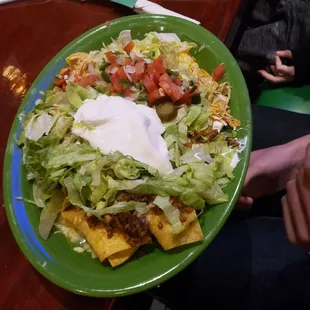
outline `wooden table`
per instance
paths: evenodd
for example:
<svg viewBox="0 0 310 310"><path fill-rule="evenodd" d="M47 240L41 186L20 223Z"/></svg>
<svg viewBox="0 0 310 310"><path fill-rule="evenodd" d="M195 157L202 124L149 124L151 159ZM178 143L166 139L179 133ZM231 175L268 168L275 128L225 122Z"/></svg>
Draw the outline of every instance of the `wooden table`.
<svg viewBox="0 0 310 310"><path fill-rule="evenodd" d="M127 15L134 14L132 10L106 1L100 1L38 0L27 0L16 3L0 5L0 102L1 106L0 117L0 142L1 150L0 155L1 171L3 166L3 160L7 137L15 114L22 98L32 82L41 70L54 55L74 38L89 29L108 20ZM29 264L20 251L12 235L5 215L4 208L0 207L0 309L29 309L33 310L42 308L55 310L62 309L111 309L114 301L77 296L57 287L45 279ZM224 42L227 37L231 26L239 9L241 0L157 0L156 2L170 9L201 21L202 25L215 34ZM0 202L3 207L3 193L1 183Z"/></svg>

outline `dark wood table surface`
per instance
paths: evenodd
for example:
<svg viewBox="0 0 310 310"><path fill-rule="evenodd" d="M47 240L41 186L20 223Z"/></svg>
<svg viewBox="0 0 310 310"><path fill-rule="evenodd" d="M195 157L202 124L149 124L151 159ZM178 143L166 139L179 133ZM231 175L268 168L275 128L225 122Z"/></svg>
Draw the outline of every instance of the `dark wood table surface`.
<svg viewBox="0 0 310 310"><path fill-rule="evenodd" d="M31 0L25 0L15 3L0 5L0 102L1 106L0 115L0 163L2 171L6 143L11 124L22 98L34 79L52 57L73 39L90 28L112 19L135 13L131 10L107 1ZM0 309L60 309L111 309L118 301L107 299L98 299L78 296L59 288L42 277L28 262L19 249L10 230L3 206L2 177L1 179L0 202L0 264ZM167 8L201 21L202 25L211 31L223 41L227 39L231 26L239 10L241 0L157 0L156 2Z"/></svg>

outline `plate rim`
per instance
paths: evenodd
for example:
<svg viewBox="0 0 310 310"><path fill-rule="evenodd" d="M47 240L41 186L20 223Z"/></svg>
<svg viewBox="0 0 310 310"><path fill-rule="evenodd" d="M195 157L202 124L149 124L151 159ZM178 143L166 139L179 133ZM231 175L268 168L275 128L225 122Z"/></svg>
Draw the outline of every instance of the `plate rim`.
<svg viewBox="0 0 310 310"><path fill-rule="evenodd" d="M12 190L11 185L11 174L12 160L14 152L16 133L17 135L20 124L18 116L23 112L32 94L31 93L38 83L42 80L49 68L49 67L63 59L62 53L71 46L76 44L82 39L84 39L96 32L109 27L104 23L88 30L67 44L46 64L32 83L25 96L21 102L14 118L9 134L6 145L3 171L3 194L5 210L11 231L12 231L14 238L23 254L35 269L43 276L53 283L60 287L77 294L82 295L96 297L116 297L129 295L149 289L161 283L166 281L180 272L197 258L208 246L211 243L222 228L233 209L238 197L238 193L240 192L245 178L249 163L252 143L252 116L249 96L248 91L245 95L249 112L248 118L249 122L247 132L247 146L245 150L244 164L241 170L241 175L233 196L218 225L213 228L208 236L210 240L207 244L203 244L197 248L195 252L184 260L179 262L178 267L171 270L165 274L158 277L149 282L144 286L125 288L120 292L113 292L105 290L89 289L85 287L78 289L64 281L53 273L45 269L34 257L33 252L25 242L13 212L14 208L11 195ZM218 38L205 28L183 19L166 15L150 14L144 14L142 15L131 15L111 20L111 24L121 21L146 20L152 19L173 21L177 20L203 31L208 32L211 37L225 47L235 62L236 61L226 46ZM247 91L246 83L239 67L236 67L240 74L241 83Z"/></svg>

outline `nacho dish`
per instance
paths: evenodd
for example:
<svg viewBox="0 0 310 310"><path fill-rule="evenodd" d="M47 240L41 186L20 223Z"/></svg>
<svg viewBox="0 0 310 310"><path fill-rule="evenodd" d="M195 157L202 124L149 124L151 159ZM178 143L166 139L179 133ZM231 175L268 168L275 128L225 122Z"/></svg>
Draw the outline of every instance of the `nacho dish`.
<svg viewBox="0 0 310 310"><path fill-rule="evenodd" d="M218 65L210 74L200 67L195 57L204 46L198 46L192 42L181 41L176 34L150 32L141 40L132 39L131 30L124 30L108 45L104 44L100 50L74 53L66 58L66 65L55 78L53 90L41 92L42 98L37 100L33 109L24 119L22 132L17 142L23 153L23 163L27 170L27 179L33 185L33 200L23 199L42 208L38 230L41 237L46 240L52 232L63 233L74 245L74 250L79 253L87 251L102 262L109 262L113 268L125 262L142 246L157 241L165 251L187 244L202 241L204 237L198 218L205 208L228 201L223 188L235 178L233 172L239 160L240 144L235 135L240 122L231 115L229 105L231 90L229 83L220 81L225 73L225 64Z"/></svg>

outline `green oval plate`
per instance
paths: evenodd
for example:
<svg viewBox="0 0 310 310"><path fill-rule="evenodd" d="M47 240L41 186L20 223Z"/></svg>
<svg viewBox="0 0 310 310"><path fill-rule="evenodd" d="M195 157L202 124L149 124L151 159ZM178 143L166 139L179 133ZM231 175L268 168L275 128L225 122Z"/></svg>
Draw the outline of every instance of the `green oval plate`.
<svg viewBox="0 0 310 310"><path fill-rule="evenodd" d="M32 265L44 276L59 286L76 293L85 295L102 297L121 296L135 293L148 289L165 281L175 275L196 259L206 248L215 237L225 222L235 203L242 186L248 163L251 144L251 111L247 88L242 75L236 62L227 48L213 35L205 29L185 20L173 17L158 15L136 15L111 21L110 27L103 25L98 26L83 34L68 45L55 56L37 77L24 99L15 118L9 137L6 152L4 174L4 190L5 206L10 225L15 238L21 249ZM237 132L240 138L247 137L248 141L246 149L241 153L241 160L235 171L235 179L225 190L230 196L229 202L215 207L205 212L200 218L205 238L201 243L165 252L156 244L151 246L148 254L140 258L134 259L115 269L100 263L97 259L92 259L88 253L78 254L72 250L72 246L61 234L53 234L46 242L38 236L38 227L40 211L37 207L16 199L18 197L32 198L31 184L26 181L26 172L22 165L22 157L21 150L16 146L15 141L19 137L23 115L32 109L36 100L41 97L39 91L51 88L54 77L65 64L65 58L72 53L79 51L88 51L99 49L102 41L108 43L124 29L131 29L134 38L143 38L144 34L151 31L177 33L182 40L193 41L200 45L204 44L205 48L195 55L201 67L210 71L217 65L223 62L227 68L225 79L231 83L232 87L231 109L234 116L241 120L242 128Z"/></svg>

